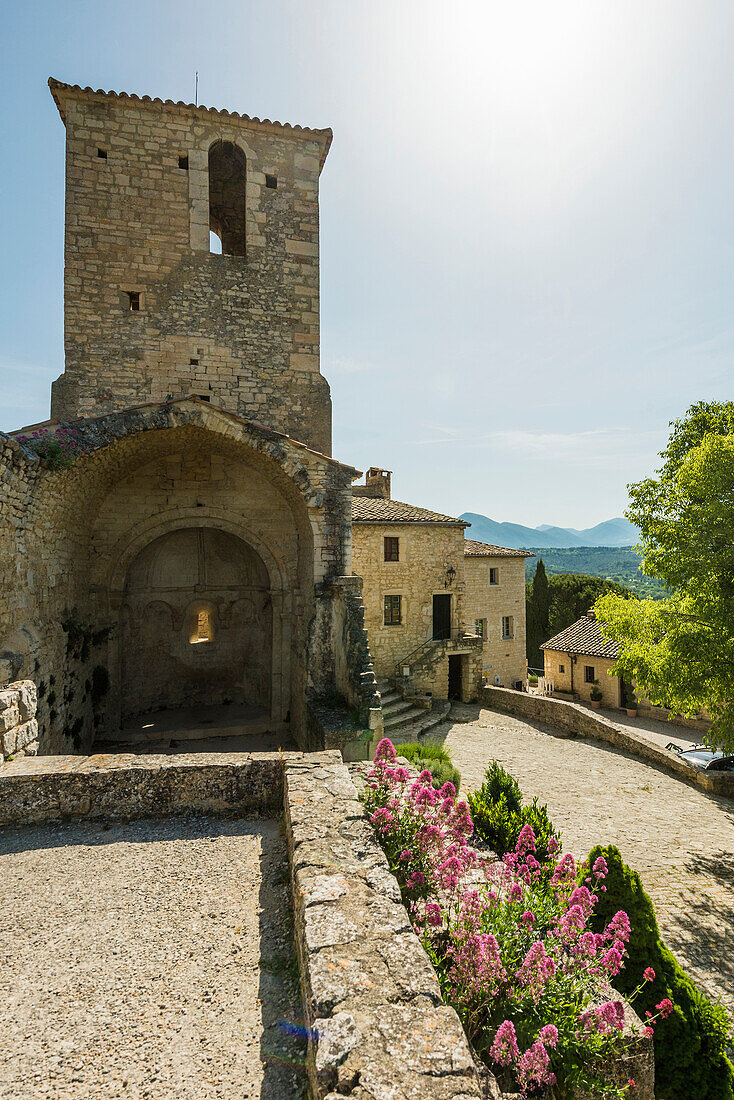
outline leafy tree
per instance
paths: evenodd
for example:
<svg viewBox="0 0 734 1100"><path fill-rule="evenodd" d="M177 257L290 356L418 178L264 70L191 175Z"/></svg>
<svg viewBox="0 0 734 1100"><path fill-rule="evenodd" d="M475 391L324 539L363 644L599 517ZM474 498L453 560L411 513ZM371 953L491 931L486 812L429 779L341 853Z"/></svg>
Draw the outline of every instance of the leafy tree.
<svg viewBox="0 0 734 1100"><path fill-rule="evenodd" d="M634 601L610 594L597 601L596 610L606 635L620 643L620 656L614 670L632 679L652 702L694 717L703 710L713 718L710 742L734 750L734 503L734 401L723 404L700 403L691 407L685 417L675 423L657 478L649 478L629 487L631 504L627 516L640 527L644 572L660 578L672 594L666 599Z"/></svg>

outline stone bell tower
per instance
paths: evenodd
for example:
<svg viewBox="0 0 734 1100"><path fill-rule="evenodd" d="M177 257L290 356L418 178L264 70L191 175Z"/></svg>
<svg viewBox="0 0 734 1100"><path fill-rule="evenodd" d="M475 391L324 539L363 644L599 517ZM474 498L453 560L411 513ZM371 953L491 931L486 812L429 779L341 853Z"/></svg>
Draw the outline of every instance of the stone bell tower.
<svg viewBox="0 0 734 1100"><path fill-rule="evenodd" d="M288 125L182 103L85 89L51 80L48 84L66 127L65 327L65 373L53 384L51 416L66 420L192 395L289 435L330 456L331 450L331 398L319 365L319 178L332 138L331 131Z"/></svg>

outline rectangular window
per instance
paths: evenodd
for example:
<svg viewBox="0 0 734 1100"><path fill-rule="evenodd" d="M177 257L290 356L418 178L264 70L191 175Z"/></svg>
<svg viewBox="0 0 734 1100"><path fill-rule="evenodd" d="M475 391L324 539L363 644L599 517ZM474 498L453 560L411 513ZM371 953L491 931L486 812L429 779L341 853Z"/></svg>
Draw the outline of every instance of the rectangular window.
<svg viewBox="0 0 734 1100"><path fill-rule="evenodd" d="M502 616L502 640L508 640L514 638L514 623L513 616Z"/></svg>
<svg viewBox="0 0 734 1100"><path fill-rule="evenodd" d="M498 568L494 567L490 567L489 574L489 581L490 585L499 585L499 572Z"/></svg>
<svg viewBox="0 0 734 1100"><path fill-rule="evenodd" d="M399 543L400 541L398 537L384 537L384 561L389 562L399 562Z"/></svg>
<svg viewBox="0 0 734 1100"><path fill-rule="evenodd" d="M596 678L595 675L595 670L593 666L584 666L584 677L585 683L589 684L593 684Z"/></svg>
<svg viewBox="0 0 734 1100"><path fill-rule="evenodd" d="M127 292L128 306L129 311L134 311L132 312L140 311L140 292Z"/></svg>
<svg viewBox="0 0 734 1100"><path fill-rule="evenodd" d="M559 664L559 673L564 675L565 671L565 665L563 664Z"/></svg>
<svg viewBox="0 0 734 1100"><path fill-rule="evenodd" d="M189 170L189 160L188 155L180 155L178 158L178 167L183 170Z"/></svg>
<svg viewBox="0 0 734 1100"><path fill-rule="evenodd" d="M384 598L384 625L400 625L402 621L402 599L401 595L386 595Z"/></svg>
<svg viewBox="0 0 734 1100"><path fill-rule="evenodd" d="M265 183L267 188L273 189L277 189L277 177L273 175L267 174L265 176Z"/></svg>
<svg viewBox="0 0 734 1100"><path fill-rule="evenodd" d="M483 639L486 639L486 619L479 619L475 621L475 632L477 636Z"/></svg>
<svg viewBox="0 0 734 1100"><path fill-rule="evenodd" d="M107 160L107 151L101 148L97 148L97 155L98 159Z"/></svg>

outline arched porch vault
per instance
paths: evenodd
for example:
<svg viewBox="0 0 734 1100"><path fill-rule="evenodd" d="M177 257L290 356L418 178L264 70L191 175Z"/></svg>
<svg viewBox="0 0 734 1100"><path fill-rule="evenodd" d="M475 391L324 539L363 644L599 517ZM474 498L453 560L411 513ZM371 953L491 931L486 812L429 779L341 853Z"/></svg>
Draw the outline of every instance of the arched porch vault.
<svg viewBox="0 0 734 1100"><path fill-rule="evenodd" d="M80 450L72 465L62 470L40 469L25 530L27 545L49 544L49 531L58 550L50 598L40 614L60 622L67 608L75 608L80 621L95 629L112 627L105 652L94 658L109 669L110 689L97 733L114 732L123 709L120 696L120 617L125 595L125 578L137 554L161 535L186 529L221 531L241 541L259 556L267 572L272 609L272 716L291 719L296 736L305 728L306 690L313 677L311 627L330 580L351 571L350 496L356 471L275 432L193 398L161 405L144 406L74 423Z"/></svg>

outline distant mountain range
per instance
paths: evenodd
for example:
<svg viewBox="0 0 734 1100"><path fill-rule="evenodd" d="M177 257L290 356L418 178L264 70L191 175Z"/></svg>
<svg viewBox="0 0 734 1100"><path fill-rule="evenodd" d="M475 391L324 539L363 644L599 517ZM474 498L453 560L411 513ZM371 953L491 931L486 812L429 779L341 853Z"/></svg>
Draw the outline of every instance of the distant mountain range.
<svg viewBox="0 0 734 1100"><path fill-rule="evenodd" d="M612 518L585 530L569 529L544 524L534 528L512 523L495 521L481 514L465 513L458 518L471 524L466 533L467 537L480 541L516 549L531 548L609 547L626 547L635 545L639 539L639 530L623 517Z"/></svg>

